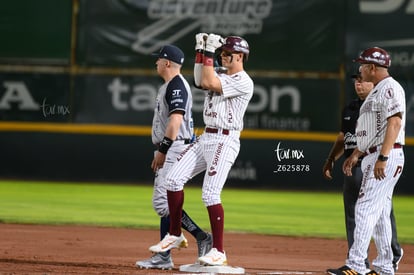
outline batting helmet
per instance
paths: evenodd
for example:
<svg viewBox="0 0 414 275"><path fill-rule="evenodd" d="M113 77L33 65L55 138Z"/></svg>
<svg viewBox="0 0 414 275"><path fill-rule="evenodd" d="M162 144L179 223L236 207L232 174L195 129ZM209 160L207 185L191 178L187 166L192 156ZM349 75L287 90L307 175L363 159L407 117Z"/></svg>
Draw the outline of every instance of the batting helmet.
<svg viewBox="0 0 414 275"><path fill-rule="evenodd" d="M387 68L391 66L391 59L389 54L384 49L377 47L371 47L373 48L364 49L366 50L362 51L358 58L357 58L353 61L356 62L363 64L373 64Z"/></svg>
<svg viewBox="0 0 414 275"><path fill-rule="evenodd" d="M223 50L234 53L244 53L246 60L247 60L249 53L249 46L246 40L241 37L237 36L230 36L226 37L223 45L220 50Z"/></svg>

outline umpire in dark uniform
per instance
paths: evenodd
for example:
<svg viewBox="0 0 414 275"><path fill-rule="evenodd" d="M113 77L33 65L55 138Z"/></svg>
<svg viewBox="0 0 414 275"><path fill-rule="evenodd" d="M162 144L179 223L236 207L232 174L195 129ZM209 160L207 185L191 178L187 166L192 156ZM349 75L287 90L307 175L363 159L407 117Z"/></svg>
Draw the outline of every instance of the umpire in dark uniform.
<svg viewBox="0 0 414 275"><path fill-rule="evenodd" d="M341 130L338 135L336 140L332 147L323 167L323 176L327 179L331 181L334 162L344 155L345 159L349 157L357 146L355 134L356 121L359 115L359 110L363 102L373 87L373 83L362 81L359 71L358 73L351 76L354 80L354 85L358 98L350 102L342 111ZM358 197L362 179L361 162L362 156L352 170L352 176L344 176L343 193L343 197L346 231L349 251L354 241L355 217L355 205ZM394 256L393 262L394 270L398 270L398 265L403 255L403 251L398 242L394 213L392 207L390 216L392 229L392 241L391 245ZM369 268L369 260L366 259L367 268Z"/></svg>

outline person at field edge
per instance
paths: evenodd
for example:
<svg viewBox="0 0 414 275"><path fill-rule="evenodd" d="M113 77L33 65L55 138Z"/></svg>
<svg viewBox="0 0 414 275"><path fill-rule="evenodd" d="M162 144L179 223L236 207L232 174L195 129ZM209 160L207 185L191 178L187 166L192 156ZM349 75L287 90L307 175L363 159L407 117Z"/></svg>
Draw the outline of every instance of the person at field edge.
<svg viewBox="0 0 414 275"><path fill-rule="evenodd" d="M157 146L151 166L155 174L153 194L152 201L154 209L160 217L160 234L161 240L167 235L170 225L170 217L167 200L166 175L183 150L194 141L193 123L192 114L192 96L190 86L181 73L181 68L184 61L184 54L181 49L173 45L165 45L158 53L152 54L158 57L156 64L158 74L163 78L164 83L159 89L156 101L152 126L152 143ZM210 250L212 243L212 239L211 234L203 231L189 216L184 210L182 210L181 221L181 226L197 239L199 257L203 256ZM146 260L136 262L136 266L141 268L172 269L174 266L171 255L169 251L155 253L153 256Z"/></svg>
<svg viewBox="0 0 414 275"><path fill-rule="evenodd" d="M214 266L220 266L227 265L227 258L224 248L224 210L221 199L221 193L227 178L228 174L238 155L240 147L240 133L243 128L243 118L249 102L253 96L254 84L249 75L245 72L243 63L247 60L250 50L246 40L237 36L229 36L223 39L220 35L200 33L196 35L196 55L194 69L195 84L202 87L205 91L203 116L205 127L203 134L184 152L170 170L167 176L167 193L171 219L169 234L159 243L149 248L154 252L159 252L181 247L186 242L181 230L180 221L181 211L184 201L184 186L187 181L196 175L205 171L202 190L202 199L208 212L213 239L212 249L205 255L198 258L198 262L203 265ZM220 54L221 65L227 69L224 73L217 73L214 69L214 56L217 49Z"/></svg>
<svg viewBox="0 0 414 275"><path fill-rule="evenodd" d="M392 232L390 219L393 191L403 170L405 159L403 149L405 141L406 106L404 90L400 84L389 75L388 69L391 64L391 58L383 48L373 47L364 50L354 62L360 63L359 71L361 74L362 80L372 82L374 87L361 106L356 128L357 147L350 156L344 162L342 168L345 175L352 176L352 169L357 163L359 158L365 154L360 167L363 173L361 186L355 208L355 220L354 241L350 249L344 266L337 269L327 269L328 274L340 275L345 274L394 275L395 273L392 262L393 254L391 247ZM377 256L372 262L373 270L366 269L365 262L372 237L375 241Z"/></svg>
<svg viewBox="0 0 414 275"><path fill-rule="evenodd" d="M342 111L342 116L341 130L338 135L336 140L331 149L328 157L323 167L323 175L327 180L332 180L332 171L334 166L334 162L339 159L342 155L347 158L351 155L353 151L357 146L355 132L356 122L359 115L359 111L360 107L374 86L372 82L363 81L359 72L351 76L354 81L354 88L358 98L350 102ZM355 206L361 185L362 179L361 163L363 156L361 156L356 164L352 169L352 176L344 176L343 187L343 198L345 217L345 225L349 251L354 241L353 237L355 225ZM392 238L391 245L393 253L393 264L394 270L398 270L398 265L403 255L403 251L397 239L397 235L395 217L392 207L390 216L392 231ZM368 257L364 260L368 269L370 267Z"/></svg>

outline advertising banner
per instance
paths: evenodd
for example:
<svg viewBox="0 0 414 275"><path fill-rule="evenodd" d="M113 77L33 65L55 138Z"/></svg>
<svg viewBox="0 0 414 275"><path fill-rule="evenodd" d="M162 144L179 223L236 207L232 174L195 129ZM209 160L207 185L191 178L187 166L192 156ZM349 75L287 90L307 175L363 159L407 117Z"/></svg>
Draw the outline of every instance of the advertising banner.
<svg viewBox="0 0 414 275"><path fill-rule="evenodd" d="M72 78L65 74L52 75L48 74L2 74L0 78L0 115L2 120L19 121L58 122L91 123L151 126L156 95L163 82L159 76L81 75ZM273 79L256 77L254 95L248 107L245 117L245 128L270 130L331 132L339 129L338 123L340 112L338 106L340 101L339 80L293 79ZM193 99L193 115L196 127L204 127L202 114L205 94L203 90L192 87ZM192 76L185 75L189 83L193 83Z"/></svg>
<svg viewBox="0 0 414 275"><path fill-rule="evenodd" d="M0 74L0 120L5 121L23 121L58 122L67 122L71 120L72 112L70 86L70 77L66 74L48 74L10 73L8 74Z"/></svg>
<svg viewBox="0 0 414 275"><path fill-rule="evenodd" d="M195 34L199 32L216 33L223 36L234 35L243 36L249 43L251 51L248 67L257 70L292 70L337 72L340 64L343 50L343 42L342 38L344 15L343 10L344 1L317 0L298 1L282 0L251 0L247 1L231 0L150 0L146 1L138 0L80 0L80 11L78 25L77 63L90 66L119 66L147 68L153 65L153 60L148 56L166 44L175 44L185 52L188 60L193 59ZM191 67L193 62L186 62L184 67Z"/></svg>
<svg viewBox="0 0 414 275"><path fill-rule="evenodd" d="M254 95L248 107L245 117L245 128L258 129L297 131L337 131L340 112L338 107L340 99L339 86L339 81L333 80L297 79L284 79L254 78L255 86ZM151 77L133 76L78 76L75 83L76 90L74 98L74 122L122 124L151 125L155 99L162 81L158 76ZM204 91L192 86L193 100L193 115L196 127L204 127L202 112L204 101ZM185 75L189 82L193 83L192 76Z"/></svg>

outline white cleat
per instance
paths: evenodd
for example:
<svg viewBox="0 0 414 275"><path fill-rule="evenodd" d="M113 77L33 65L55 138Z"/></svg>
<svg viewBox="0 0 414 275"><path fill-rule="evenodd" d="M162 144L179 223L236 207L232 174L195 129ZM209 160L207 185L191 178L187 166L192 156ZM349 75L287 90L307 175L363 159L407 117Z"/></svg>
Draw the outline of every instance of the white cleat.
<svg viewBox="0 0 414 275"><path fill-rule="evenodd" d="M216 248L212 248L208 253L203 256L198 258L198 260L201 265L218 266L225 266L227 265L227 261L226 254L218 251Z"/></svg>
<svg viewBox="0 0 414 275"><path fill-rule="evenodd" d="M149 248L150 251L156 253L165 252L170 250L174 248L178 248L178 249L182 248L186 248L188 245L187 239L184 236L182 232L180 236L169 235L171 234L167 233L167 235L158 244L154 245Z"/></svg>

